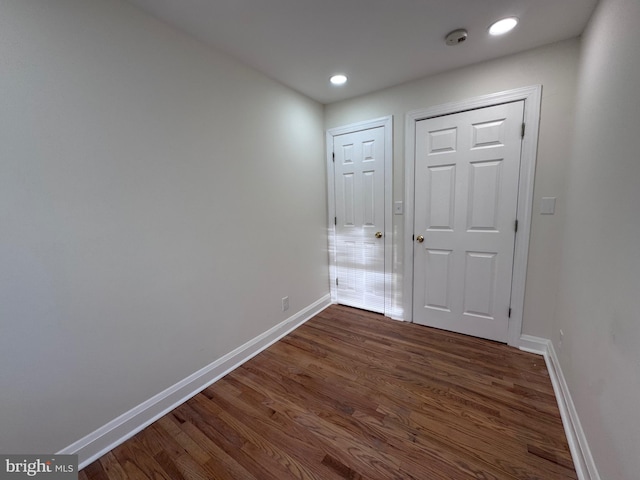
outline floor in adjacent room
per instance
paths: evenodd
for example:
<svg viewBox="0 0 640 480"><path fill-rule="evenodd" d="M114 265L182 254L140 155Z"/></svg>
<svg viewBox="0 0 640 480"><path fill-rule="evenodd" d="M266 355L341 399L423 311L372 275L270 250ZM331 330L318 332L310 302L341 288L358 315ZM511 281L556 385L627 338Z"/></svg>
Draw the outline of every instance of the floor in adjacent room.
<svg viewBox="0 0 640 480"><path fill-rule="evenodd" d="M249 361L81 471L79 479L252 479L263 480L310 479L448 479L577 479L544 358L502 344L393 320L368 312L334 304Z"/></svg>

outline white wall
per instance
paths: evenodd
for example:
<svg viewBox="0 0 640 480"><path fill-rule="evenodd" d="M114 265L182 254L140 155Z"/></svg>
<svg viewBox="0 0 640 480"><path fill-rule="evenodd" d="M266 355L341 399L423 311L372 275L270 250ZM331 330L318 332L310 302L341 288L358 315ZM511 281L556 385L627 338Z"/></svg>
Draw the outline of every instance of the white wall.
<svg viewBox="0 0 640 480"><path fill-rule="evenodd" d="M637 410L640 399L640 53L638 40L633 37L640 21L640 3L636 0L603 0L599 5L584 36L577 101L574 153L568 168L566 198L566 228L564 236L555 330L553 337L567 381L602 479L633 480L640 477L640 415ZM559 347L559 328L564 332L563 346Z"/></svg>
<svg viewBox="0 0 640 480"><path fill-rule="evenodd" d="M541 120L534 196L535 200L532 224L523 327L523 333L549 338L553 330L553 320L555 313L555 298L559 268L561 231L565 207L563 193L567 160L570 154L570 140L572 131L576 81L580 44L578 38L488 62L430 77L350 100L325 106L325 129L390 114L394 115L394 135L393 200L404 200L404 122L406 112L482 95L535 84L543 84ZM394 216L394 271L396 278L394 296L398 305L402 305L401 289L402 273L403 222L412 220L401 216ZM539 215L539 201L543 196L557 196L556 215Z"/></svg>
<svg viewBox="0 0 640 480"><path fill-rule="evenodd" d="M325 184L322 107L163 24L120 0L0 0L0 407L0 451L7 453L55 452L263 332L328 293ZM290 296L291 310L281 313L281 296Z"/></svg>

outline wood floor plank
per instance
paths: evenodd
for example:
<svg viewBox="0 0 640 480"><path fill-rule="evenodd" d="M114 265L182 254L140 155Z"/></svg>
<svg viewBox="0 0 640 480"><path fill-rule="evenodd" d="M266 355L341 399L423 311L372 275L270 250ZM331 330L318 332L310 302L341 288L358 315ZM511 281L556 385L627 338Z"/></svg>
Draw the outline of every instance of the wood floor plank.
<svg viewBox="0 0 640 480"><path fill-rule="evenodd" d="M171 477L156 461L153 457L149 455L141 445L136 440L134 436L130 440L115 448L113 452L128 478L136 479L143 479L150 478L156 480L180 480Z"/></svg>
<svg viewBox="0 0 640 480"><path fill-rule="evenodd" d="M106 477L113 480L126 480L127 476L125 472L118 461L115 457L112 452L109 452L100 458L99 462L102 466Z"/></svg>
<svg viewBox="0 0 640 480"><path fill-rule="evenodd" d="M437 392L448 395L450 400L461 402L467 407L471 406L473 402L484 401L487 409L493 409L502 406L502 415L510 416L515 402L523 409L527 415L517 414L512 420L516 422L526 420L530 417L536 417L535 425L529 425L543 433L552 428L563 428L557 413L554 397L550 395L543 400L552 406L547 408L555 408L556 414L546 415L542 408L536 408L529 398L529 404L525 403L523 399L511 393L507 393L505 399L505 392L495 388L477 387L477 378L482 374L472 365L467 366L469 373L463 372L462 378L456 380L456 375L460 375L460 368L454 365L450 367L451 372L446 372L442 375L430 368L422 372L412 363L396 365L396 378L405 370L415 378L427 379L430 381L424 388L436 388ZM351 349L344 354L349 357L343 360L348 363L357 362L357 353L351 353ZM385 373L385 369L368 368L366 369L376 376L380 372ZM295 333L285 341L294 342L301 337ZM475 391L471 390L471 397L465 394L475 385ZM332 352L338 354L341 350L337 346ZM399 377L406 382L409 377ZM452 384L451 379L458 381ZM414 362L420 362L417 358Z"/></svg>
<svg viewBox="0 0 640 480"><path fill-rule="evenodd" d="M468 362L463 368L452 363L444 364L436 359L432 359L429 363L424 363L424 355L415 355L405 350L402 357L391 357L399 363L398 368L407 370L411 373L424 374L416 370L420 368L427 368L431 371L435 370L434 374L430 374L431 379L436 379L437 374L445 371L447 380L462 380L465 389L474 388L474 393L481 393L490 390L489 396L497 401L497 394L501 395L500 399L505 403L510 404L518 401L522 407L528 409L536 409L536 413L546 413L548 402L542 402L539 408L532 407L526 400L522 394L512 392L508 389L495 390L493 385L485 385L477 380L488 372L481 370L485 367L481 364L470 370ZM395 352L395 348L368 342L367 347L371 355L379 355L389 360L390 356ZM332 337L334 342L347 347L358 347L356 343L349 339ZM493 371L489 371L487 375L498 375ZM313 328L318 327L315 323Z"/></svg>
<svg viewBox="0 0 640 480"><path fill-rule="evenodd" d="M469 446L463 441L468 440L474 440L470 447L472 452L474 448L482 452L485 445L490 444L494 439L478 429L470 430L470 425L468 420L460 420L459 415L454 415L448 420L454 420L455 425L447 424L446 419L442 417L432 416L431 418L436 421L431 424L440 427L440 431L430 432L439 435L445 436L450 440L453 438L457 438L461 446ZM500 445L503 451L507 451L512 450L512 455L516 456L526 452L525 443L515 444L509 439L501 441ZM280 364L265 362L260 363L265 363L265 367L270 371L272 375L276 372L282 374L284 365ZM315 398L320 398L323 394L315 390L313 386L306 382L302 372L302 377L299 381L305 386L305 389L315 394ZM313 408L313 398L300 398L298 400ZM455 454L459 457L464 456L469 453L469 449L465 450L458 450ZM472 454L468 459L469 462L483 461L481 458ZM462 435L454 436L456 432L450 429L456 426L461 429ZM349 387L344 387L340 394L341 398L348 398L348 392L344 389ZM436 452L439 450L437 445L431 444L429 451ZM375 418L369 418L369 425L375 424ZM483 453L490 455L492 449L488 449ZM282 378L275 378L279 383L283 383ZM393 435L387 435L388 438L393 438ZM487 471L492 470L485 465ZM290 372L295 378L297 375ZM553 470L552 474L558 473ZM516 472L513 468L509 470ZM384 432L391 434L394 432ZM333 409L338 411L341 409Z"/></svg>
<svg viewBox="0 0 640 480"><path fill-rule="evenodd" d="M186 422L181 425L181 429L195 442L210 455L210 459L205 465L208 471L216 472L214 478L224 480L232 480L240 478L250 480L254 480L257 478L251 474L241 465L220 448L215 442L200 430L192 422Z"/></svg>
<svg viewBox="0 0 640 480"><path fill-rule="evenodd" d="M273 388L267 394L271 400L270 406L295 423L313 433L321 442L333 444L337 450L347 452L349 456L340 458L346 465L355 464L355 470L371 478L388 478L392 479L415 478L411 476L403 476L399 473L400 467L398 460L388 462L372 448L365 444L362 438L355 438L347 431L338 428L324 419L317 412L310 410L307 406L301 407L294 397L289 398L290 393L272 382L268 384ZM241 380L260 392L265 381L264 376L259 372L249 371L250 366L245 365L240 369L244 370Z"/></svg>
<svg viewBox="0 0 640 480"><path fill-rule="evenodd" d="M290 442L291 429L281 429L281 424L274 421L273 417L277 415L276 411L270 408L258 408L253 404L242 399L233 397L226 395L225 389L217 389L215 393L210 388L211 396L205 390L205 396L223 410L239 418L244 418L244 422L247 426L255 431L264 431L269 432L269 440L276 444L285 445ZM326 469L321 466L326 453L309 438L303 438L296 444L296 448L290 450L290 455L308 471L307 476L314 476L319 474L321 479L340 479L331 469Z"/></svg>
<svg viewBox="0 0 640 480"><path fill-rule="evenodd" d="M544 359L498 343L388 319L376 314L335 304L80 472L80 477L89 480L157 479L186 480L251 480L430 479L556 480L577 478Z"/></svg>
<svg viewBox="0 0 640 480"><path fill-rule="evenodd" d="M373 375L369 369L363 369L369 371L358 380L351 380L351 384L356 382L371 390L373 396L380 396L379 400L389 402L390 398L403 405L408 406L416 410L427 409L428 411L437 410L443 417L449 415L456 421L460 419L463 425L470 419L477 423L488 423L503 431L509 431L511 425L503 421L500 416L501 412L492 408L492 404L486 404L460 399L460 389L452 389L448 386L444 387L423 383L418 390L412 386L408 387L394 378L380 376L378 372ZM548 438L532 429L527 438L542 440ZM356 358L351 358L340 365L349 365L349 370L353 371L354 362L358 362ZM324 380L333 382L340 381L328 375ZM514 429L514 435L522 434L521 429ZM326 367L332 361L324 360L322 366ZM347 392L353 387L349 384L343 387ZM481 396L475 400L482 400ZM549 426L545 426L545 433ZM524 414L519 416L524 418Z"/></svg>
<svg viewBox="0 0 640 480"><path fill-rule="evenodd" d="M312 448L304 448L299 444L293 449L284 450L278 446L287 442L288 438L277 435L277 430L271 429L268 424L256 421L251 410L243 412L222 398L214 395L210 398L205 395L199 397L200 401L207 402L208 407L215 411L217 415L235 429L252 440L245 445L247 450L259 455L269 457L288 471L290 477L305 479L314 479L319 478L300 455L307 455L311 461L318 456ZM316 462L320 463L321 457L317 457ZM261 432L269 432L268 439L265 434Z"/></svg>
<svg viewBox="0 0 640 480"><path fill-rule="evenodd" d="M190 421L209 438L218 445L225 454L246 470L255 478L269 480L279 480L279 478L287 478L287 473L282 471L277 465L273 465L273 472L269 469L271 462L263 457L249 454L245 448L247 440L215 417L215 413L201 407L195 402L201 394L200 394L178 408L176 414L183 415L185 419Z"/></svg>
<svg viewBox="0 0 640 480"><path fill-rule="evenodd" d="M432 356L424 353L434 354L438 358L444 358L446 365L458 365L464 368L471 362L480 363L474 367L475 372L483 369L494 379L500 379L509 380L511 375L516 381L521 379L525 374L530 386L536 385L535 381L538 377L544 391L548 391L549 379L544 360L538 357L514 357L504 350L504 345L496 345L489 341L492 352L487 352L486 345L468 342L470 337L462 337L456 344L455 348L449 348L448 332L435 331L434 335L422 336L419 328L410 330L411 337L407 337L408 330L397 332L385 325L384 330L380 331L366 327L366 324L358 326L352 321L345 330L342 325L326 324L321 317L312 324L314 328L328 328L333 331L343 329L343 335L346 339L354 333L361 332L373 340L381 338L385 340L384 344L389 345L388 340L392 339L392 351L402 350L411 353L415 353L428 364ZM435 329L428 329L431 334ZM478 346L473 349L471 345Z"/></svg>
<svg viewBox="0 0 640 480"><path fill-rule="evenodd" d="M96 461L89 465L79 473L85 473L89 480L110 480L110 478L105 471L100 461Z"/></svg>
<svg viewBox="0 0 640 480"><path fill-rule="evenodd" d="M355 460L356 465L351 462L353 468L346 468L343 462L350 462L349 451L342 448L332 441L327 441L311 429L297 423L295 418L289 418L283 411L284 407L272 398L274 394L269 391L265 392L261 390L263 382L252 385L249 376L245 374L241 374L239 379L234 379L232 374L228 380L236 382L246 390L243 396L251 401L253 405L260 404L265 406L271 412L269 416L276 430L280 430L288 435L291 442L297 445L301 443L315 445L326 453L321 463L342 475L346 472L353 478L365 478L360 475L359 470L367 471L367 464L357 465L359 461ZM278 409L274 410L271 406Z"/></svg>

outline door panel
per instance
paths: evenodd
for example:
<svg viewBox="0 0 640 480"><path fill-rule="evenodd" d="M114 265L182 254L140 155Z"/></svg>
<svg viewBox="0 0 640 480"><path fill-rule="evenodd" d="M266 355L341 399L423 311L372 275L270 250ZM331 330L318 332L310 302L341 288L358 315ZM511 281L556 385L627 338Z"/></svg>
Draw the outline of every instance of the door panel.
<svg viewBox="0 0 640 480"><path fill-rule="evenodd" d="M429 167L428 172L428 186L429 192L426 199L428 203L426 206L427 220L427 228L431 230L453 230L455 190L455 165L444 165L446 166Z"/></svg>
<svg viewBox="0 0 640 480"><path fill-rule="evenodd" d="M336 230L337 294L339 303L378 312L384 312L384 237L376 238L376 232L384 233L384 126L334 137L334 175L336 198Z"/></svg>
<svg viewBox="0 0 640 480"><path fill-rule="evenodd" d="M451 312L450 295L452 272L452 251L448 250L443 250L425 249L426 259L424 266L429 265L429 269L425 269L424 274L425 280L424 299L425 297L424 308L427 308Z"/></svg>
<svg viewBox="0 0 640 480"><path fill-rule="evenodd" d="M500 188L502 160L494 160L482 162L471 162L469 170L468 201L467 211L468 215L467 230L486 231L497 232L498 215L500 199Z"/></svg>
<svg viewBox="0 0 640 480"><path fill-rule="evenodd" d="M494 318L493 305L494 295L497 254L484 252L466 252L465 265L465 274L464 283L465 287L464 296L464 314L467 315L483 317L489 319Z"/></svg>
<svg viewBox="0 0 640 480"><path fill-rule="evenodd" d="M417 239L425 238L422 243L415 242L414 257L414 297L413 322L504 342L507 338L508 317L511 289L521 145L521 129L525 102L519 101L420 121L416 123L415 184L415 207L414 230Z"/></svg>

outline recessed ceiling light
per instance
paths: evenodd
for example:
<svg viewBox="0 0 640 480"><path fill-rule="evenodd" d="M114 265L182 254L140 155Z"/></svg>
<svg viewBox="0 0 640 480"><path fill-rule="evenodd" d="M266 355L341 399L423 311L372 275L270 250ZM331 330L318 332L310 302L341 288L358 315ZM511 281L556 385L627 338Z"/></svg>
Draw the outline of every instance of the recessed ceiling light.
<svg viewBox="0 0 640 480"><path fill-rule="evenodd" d="M330 82L334 85L342 85L346 83L347 82L347 78L345 75L341 74L335 74L337 75L333 75L330 79Z"/></svg>
<svg viewBox="0 0 640 480"><path fill-rule="evenodd" d="M504 34L512 30L518 23L518 19L515 17L509 17L500 20L492 24L489 29L489 33L495 36Z"/></svg>

